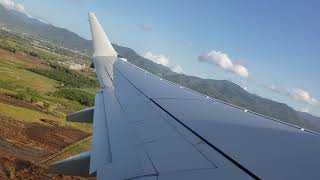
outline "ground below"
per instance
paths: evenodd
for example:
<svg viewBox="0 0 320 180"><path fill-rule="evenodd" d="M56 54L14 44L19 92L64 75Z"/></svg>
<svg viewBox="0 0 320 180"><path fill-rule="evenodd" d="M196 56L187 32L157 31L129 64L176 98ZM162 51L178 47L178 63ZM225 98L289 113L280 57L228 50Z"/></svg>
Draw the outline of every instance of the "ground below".
<svg viewBox="0 0 320 180"><path fill-rule="evenodd" d="M40 119L40 123L23 121L6 116L0 115L0 179L37 179L41 180L50 179L85 179L80 177L73 177L57 175L49 173L47 169L47 164L45 160L51 157L53 157L63 149L68 146L90 136L90 134L68 126L62 126L50 119ZM0 100L1 103L13 105L44 112L44 110L28 103L14 100L1 95Z"/></svg>

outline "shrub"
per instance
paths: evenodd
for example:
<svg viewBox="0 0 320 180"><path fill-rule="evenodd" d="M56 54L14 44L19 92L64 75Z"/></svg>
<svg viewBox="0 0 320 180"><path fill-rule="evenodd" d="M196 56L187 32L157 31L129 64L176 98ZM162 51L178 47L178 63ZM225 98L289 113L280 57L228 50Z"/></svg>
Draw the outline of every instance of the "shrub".
<svg viewBox="0 0 320 180"><path fill-rule="evenodd" d="M68 99L72 101L74 101L78 102L83 105L88 106L93 106L94 102L94 95L90 93L83 91L82 91L78 89L60 89L60 90L55 92L54 95Z"/></svg>
<svg viewBox="0 0 320 180"><path fill-rule="evenodd" d="M50 106L49 102L45 101L43 104L44 108L47 110L49 110Z"/></svg>
<svg viewBox="0 0 320 180"><path fill-rule="evenodd" d="M51 65L49 66L53 68L47 69L28 69L33 72L47 77L58 81L62 83L62 84L66 86L78 88L83 87L95 87L97 86L97 82L95 79L88 77L85 76L75 71L62 67L55 65Z"/></svg>
<svg viewBox="0 0 320 180"><path fill-rule="evenodd" d="M24 101L28 100L27 99L27 95L25 91L19 91L14 97L17 99Z"/></svg>
<svg viewBox="0 0 320 180"><path fill-rule="evenodd" d="M30 52L29 55L34 57L38 57L38 54L34 52Z"/></svg>
<svg viewBox="0 0 320 180"><path fill-rule="evenodd" d="M18 90L16 94L7 94L9 93L5 94L16 99L18 99L24 101L31 102L31 103L39 101L39 100L41 97L41 95L35 90L28 88L24 89L22 89Z"/></svg>

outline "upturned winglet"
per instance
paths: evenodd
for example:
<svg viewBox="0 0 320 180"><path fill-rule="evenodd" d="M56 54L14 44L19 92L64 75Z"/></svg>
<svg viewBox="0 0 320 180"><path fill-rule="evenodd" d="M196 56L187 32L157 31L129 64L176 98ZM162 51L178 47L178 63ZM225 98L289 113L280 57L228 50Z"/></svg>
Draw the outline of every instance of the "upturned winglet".
<svg viewBox="0 0 320 180"><path fill-rule="evenodd" d="M91 29L91 33L92 37L94 51L93 56L94 57L100 56L117 57L117 53L112 46L102 27L101 26L94 13L90 12L89 15L89 21Z"/></svg>

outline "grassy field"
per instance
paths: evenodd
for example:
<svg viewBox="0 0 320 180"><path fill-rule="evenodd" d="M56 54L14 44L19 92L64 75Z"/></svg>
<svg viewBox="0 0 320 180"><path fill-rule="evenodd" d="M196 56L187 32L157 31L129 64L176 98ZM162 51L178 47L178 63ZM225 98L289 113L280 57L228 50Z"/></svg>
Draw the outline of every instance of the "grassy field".
<svg viewBox="0 0 320 180"><path fill-rule="evenodd" d="M65 68L54 65L55 68L48 64L46 66L42 64L41 60L37 59L33 63L29 56L19 56L12 52L0 51L0 94L9 95L13 97L19 96L18 99L25 101L29 101L32 99L32 103L34 103L32 97L36 101L49 104L50 110L54 111L58 114L64 114L84 108L89 105L92 105L92 99L94 96L97 89L97 84L93 73L88 73L88 70L84 73L70 70ZM65 92L69 92L68 96L62 96L61 92ZM34 94L30 94L31 91Z"/></svg>
<svg viewBox="0 0 320 180"><path fill-rule="evenodd" d="M27 124L38 123L47 126L53 126L49 123L54 123L54 126L73 128L90 134L92 129L92 125L88 124L69 122L65 121L66 114L85 108L89 106L93 105L93 99L97 90L97 85L94 72L88 68L83 71L77 71L71 70L66 67L60 66L58 62L78 59L81 63L85 62L89 63L87 58L77 54L60 49L53 49L47 45L42 45L37 42L30 41L10 34L1 34L0 40L0 116ZM62 149L57 153L57 157L60 159L89 150L91 145L91 137L81 140Z"/></svg>
<svg viewBox="0 0 320 180"><path fill-rule="evenodd" d="M23 88L29 88L36 89L40 92L51 92L56 90L56 85L57 87L58 82L54 80L29 71L23 68L21 64L10 62L4 59L0 59L0 79L1 81L16 87L19 86Z"/></svg>
<svg viewBox="0 0 320 180"><path fill-rule="evenodd" d="M32 122L36 122L42 124L46 124L40 120L45 119L54 121L56 123L61 126L67 126L71 127L90 133L91 131L91 124L76 123L70 122L65 121L64 118L62 118L48 114L33 110L21 107L6 104L0 103L0 114L3 116L10 117L16 120L22 121L23 122L27 122L31 123Z"/></svg>
<svg viewBox="0 0 320 180"><path fill-rule="evenodd" d="M22 63L17 62L13 62L9 60L1 58L0 61L0 95L8 95L14 97L20 94L27 97L16 97L23 101L30 101L30 97L28 100L28 96L35 96L36 102L30 102L35 103L39 102L42 103L47 102L50 106L49 110L55 111L59 114L64 114L79 110L86 107L89 103L82 104L78 102L87 102L85 101L81 101L78 99L68 99L62 96L56 96L54 92L64 92L63 87L60 87L62 83L58 81L37 73L32 72L27 69ZM83 91L79 88L76 87L72 92L75 96L78 93L88 93L84 95L90 96L90 99L94 97L94 92L97 87L86 87ZM76 78L71 76L66 78ZM73 88L69 84L68 88ZM83 84L86 82L80 82ZM30 94L31 91L34 94Z"/></svg>

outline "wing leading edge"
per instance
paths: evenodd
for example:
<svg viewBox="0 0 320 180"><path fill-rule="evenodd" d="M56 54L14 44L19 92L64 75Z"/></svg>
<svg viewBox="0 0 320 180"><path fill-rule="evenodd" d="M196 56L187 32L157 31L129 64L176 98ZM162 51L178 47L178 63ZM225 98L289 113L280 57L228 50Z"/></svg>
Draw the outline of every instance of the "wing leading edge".
<svg viewBox="0 0 320 180"><path fill-rule="evenodd" d="M91 28L94 50L93 61L100 87L95 99L95 106L91 108L69 115L67 119L74 121L93 122L93 143L90 152L79 157L83 157L82 166L86 168L90 175L96 175L98 179L153 179L157 180L176 179L282 179L320 178L316 169L320 164L320 157L317 152L320 148L320 141L317 134L278 122L230 105L223 103L157 77L119 58L94 14L89 12L89 20ZM76 165L79 156L58 162L59 167L66 165ZM55 168L57 173L68 173L60 168Z"/></svg>

